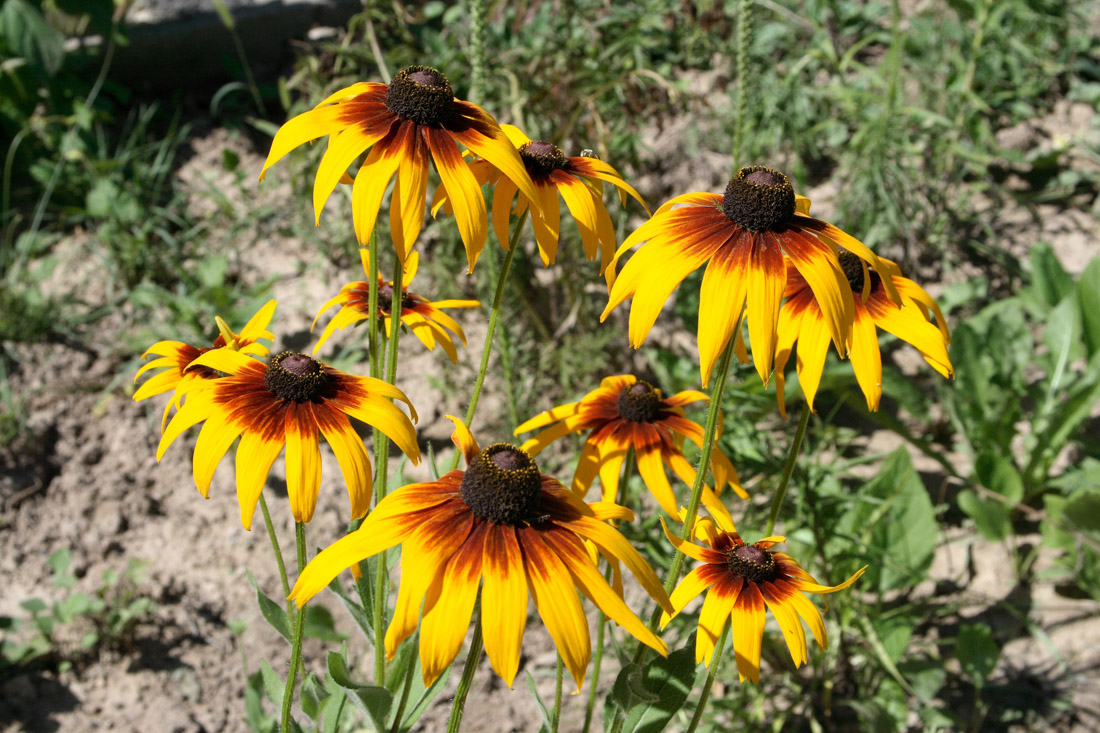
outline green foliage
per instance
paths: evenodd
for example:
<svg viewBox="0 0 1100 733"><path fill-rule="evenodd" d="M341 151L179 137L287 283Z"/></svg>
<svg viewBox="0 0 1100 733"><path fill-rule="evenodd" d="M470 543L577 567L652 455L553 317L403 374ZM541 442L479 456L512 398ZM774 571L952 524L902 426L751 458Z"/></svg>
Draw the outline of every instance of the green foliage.
<svg viewBox="0 0 1100 733"><path fill-rule="evenodd" d="M65 591L57 601L48 601L36 597L21 601L20 606L28 615L13 617L0 617L0 678L37 666L65 669L90 662L103 650L125 648L132 644L137 625L156 610L154 601L138 593L137 587L143 577L145 563L131 559L124 571L106 570L98 588L92 593L73 591L78 581L71 571L71 557L68 549L62 548L49 556L47 563L51 571L50 583L57 591Z"/></svg>

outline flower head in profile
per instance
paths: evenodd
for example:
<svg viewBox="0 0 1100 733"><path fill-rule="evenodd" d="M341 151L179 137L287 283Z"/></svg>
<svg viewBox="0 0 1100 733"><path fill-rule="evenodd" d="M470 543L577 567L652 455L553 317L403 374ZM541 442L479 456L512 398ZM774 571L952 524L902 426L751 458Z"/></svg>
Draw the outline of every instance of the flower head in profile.
<svg viewBox="0 0 1100 733"><path fill-rule="evenodd" d="M391 659L400 643L420 627L420 658L424 683L429 685L448 667L460 651L481 585L481 620L486 650L494 670L511 686L518 669L530 595L579 690L583 683L591 651L588 624L577 590L639 640L664 655L668 649L625 604L600 573L585 549L589 539L604 557L625 564L652 598L671 611L667 596L653 570L624 537L602 519L632 519L628 509L600 503L587 505L554 479L542 473L526 451L500 442L482 449L460 419L448 416L456 424L453 439L465 455L468 468L449 472L435 481L408 485L386 496L369 514L361 527L316 555L299 577L290 595L301 607L342 571L369 557L402 543L400 587L393 618L385 637L386 655Z"/></svg>
<svg viewBox="0 0 1100 733"><path fill-rule="evenodd" d="M902 276L895 263L882 258L888 273L887 277L901 298L900 306L890 299L882 276L876 271L867 272L857 257L847 251L840 251L839 260L849 286L854 294L854 318L848 352L858 383L866 399L869 411L877 411L882 393L882 368L877 329L882 329L914 346L934 369L946 378L953 378L954 374L947 350L950 338L943 314L934 299L916 283ZM812 410L828 349L828 338L824 332L822 310L811 288L796 269L789 268L784 304L780 315L775 367L779 410L786 417L785 395L785 368L797 341L797 372L802 390ZM929 316L933 314L937 325L930 323Z"/></svg>
<svg viewBox="0 0 1100 733"><path fill-rule="evenodd" d="M149 348L142 356L143 361L153 354L160 357L143 365L135 376L135 384L143 373L158 369L163 370L147 379L133 396L137 402L172 390L174 395L165 408L162 420L162 432L173 407L178 409L184 397L193 387L218 376L213 370L197 366L191 368L192 363L200 356L209 351L222 348L262 357L268 354L268 347L258 342L262 339L272 340L275 336L267 329L278 303L272 300L267 303L248 321L239 334L235 334L220 317L215 317L220 332L210 347L198 347L178 341L160 341Z"/></svg>
<svg viewBox="0 0 1100 733"><path fill-rule="evenodd" d="M678 504L665 470L666 465L690 487L697 474L682 452L684 439L688 438L701 447L704 436L703 427L685 417L683 405L710 399L699 391L684 391L666 398L658 388L630 374L604 378L599 388L585 395L580 401L557 406L527 421L517 428L516 434L545 428L522 445L524 450L534 456L557 439L572 433L588 433L571 487L584 497L598 475L603 488L603 502L615 502L623 461L632 448L642 480L664 510L672 516L677 516ZM718 493L728 484L743 500L748 498L728 457L715 446L710 459ZM718 511L725 511L714 490L705 486L703 496L704 504Z"/></svg>
<svg viewBox="0 0 1100 733"><path fill-rule="evenodd" d="M709 548L682 540L665 528L666 537L683 553L701 563L686 576L670 596L676 613L662 615L662 628L694 598L705 591L696 640L696 661L710 665L718 638L727 620L732 623L733 646L740 679L758 683L765 622L765 608L770 609L782 632L796 668L809 660L803 621L808 625L820 649L827 648L827 635L822 615L803 593L828 594L847 588L864 573L866 565L838 586L821 586L789 555L771 550L773 546L786 541L785 536L768 537L750 545L742 541L729 517L714 515L714 519L700 519L695 526L695 537L705 540Z"/></svg>
<svg viewBox="0 0 1100 733"><path fill-rule="evenodd" d="M433 350L438 343L453 363L457 363L457 351L449 329L466 346L466 338L462 327L443 309L454 308L474 308L481 305L478 300L444 300L434 302L407 290L418 269L418 255L414 250L404 262L400 319L429 350ZM346 284L338 294L323 305L314 320L312 330L321 314L338 304L342 306L335 316L328 322L313 350L315 355L332 334L369 317L369 280ZM378 310L384 320L386 335L390 335L394 295L394 282L384 281L379 275ZM365 273L369 276L368 249L361 249L360 253Z"/></svg>
<svg viewBox="0 0 1100 733"><path fill-rule="evenodd" d="M821 306L825 329L839 350L844 354L854 315L853 296L837 260L838 245L843 246L884 277L887 269L865 245L829 223L810 217L785 174L769 168L756 166L741 168L729 183L724 194L690 193L669 200L622 244L615 257L644 242L619 273L602 318L627 299L633 298L629 319L629 341L636 348L642 344L671 293L688 274L707 263L700 290L698 340L702 380L705 385L716 362L735 333L739 337L743 321L747 321L754 365L766 384L774 364L780 307L786 282L785 253L791 266L802 274ZM889 299L900 302L891 282L884 280Z"/></svg>
<svg viewBox="0 0 1100 733"><path fill-rule="evenodd" d="M416 420L416 414L404 393L383 380L346 374L302 354L282 352L265 363L233 351L215 350L202 355L192 364L226 374L190 392L184 404L165 430L157 450L158 462L173 441L192 426L203 422L193 456L193 474L198 490L206 498L216 466L237 438L241 438L236 454L236 483L243 527L250 528L255 507L271 466L286 446L286 485L295 522L309 522L316 506L321 476L320 438L324 438L332 448L348 488L352 519L364 516L369 509L373 474L365 447L349 418L379 428L416 464L421 458L412 422L391 400L405 401Z"/></svg>
<svg viewBox="0 0 1100 733"><path fill-rule="evenodd" d="M361 82L336 92L309 111L292 118L278 130L260 176L262 180L268 168L301 144L329 135L329 142L315 178L313 200L317 222L329 196L341 180L349 181L347 168L369 150L356 175L352 191L353 224L359 243L366 244L372 234L385 191L396 174L390 207L390 232L398 255L403 262L414 245L424 222L429 160L433 162L454 203L456 221L467 252L471 271L487 237L487 211L480 187L458 148L458 143L493 164L522 191L534 197L535 190L519 156L494 119L478 105L455 98L448 78L437 70L426 66L409 66L398 73L389 84Z"/></svg>
<svg viewBox="0 0 1100 733"><path fill-rule="evenodd" d="M615 269L611 266L616 246L614 226L603 199L603 183L610 183L618 190L621 204L625 206L627 194L638 201L648 214L649 210L643 198L621 175L615 168L593 156L567 157L557 146L545 141L533 141L515 126L505 124L500 127L517 149L538 196L534 208L542 212L543 217L533 216L532 223L536 241L544 266L555 263L560 233L560 195L578 228L588 261L601 260L600 273L606 277L609 288L614 281ZM470 167L479 183L493 184L492 221L498 241L505 247L509 247L509 213L522 214L530 205L529 193L520 189L487 158L471 162ZM450 214L449 188L439 187L431 204L433 216L441 209Z"/></svg>

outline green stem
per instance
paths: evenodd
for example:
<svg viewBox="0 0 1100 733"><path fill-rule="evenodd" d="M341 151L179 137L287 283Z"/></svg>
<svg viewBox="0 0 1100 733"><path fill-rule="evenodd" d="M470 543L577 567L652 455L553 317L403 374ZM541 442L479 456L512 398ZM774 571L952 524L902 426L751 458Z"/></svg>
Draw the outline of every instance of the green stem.
<svg viewBox="0 0 1100 733"><path fill-rule="evenodd" d="M591 723L593 718L604 649L606 621L607 617L601 611L598 616L596 647L593 662L593 671L586 708L584 724L582 733L589 733Z"/></svg>
<svg viewBox="0 0 1100 733"><path fill-rule="evenodd" d="M765 537L771 536L774 530L796 462L808 425L810 410L808 403L803 403L799 424L788 454L779 486L773 497Z"/></svg>
<svg viewBox="0 0 1100 733"><path fill-rule="evenodd" d="M369 281L368 320L368 348L370 363L370 377L381 378L380 351L378 341L378 306L379 274L377 237L373 232L369 241L368 277ZM379 433L376 428L375 434Z"/></svg>
<svg viewBox="0 0 1100 733"><path fill-rule="evenodd" d="M554 707L552 712L550 724L550 733L558 733L561 713L563 678L563 670L564 668L562 656L558 652L556 662Z"/></svg>
<svg viewBox="0 0 1100 733"><path fill-rule="evenodd" d="M286 598L290 595L290 589L283 556L264 495L260 492L259 502L262 513L269 538L273 548L283 588L283 597ZM288 614L291 619L294 615L294 603L288 600L287 602Z"/></svg>
<svg viewBox="0 0 1100 733"><path fill-rule="evenodd" d="M480 102L484 90L486 65L484 45L485 11L483 0L468 0L470 31L471 84L469 94L469 101Z"/></svg>
<svg viewBox="0 0 1100 733"><path fill-rule="evenodd" d="M395 715L391 729L391 733L399 733L405 709L410 695L412 682L416 665L414 658L410 657L406 666L405 677L403 683L401 697ZM417 644L417 640L415 636L409 643L416 649Z"/></svg>
<svg viewBox="0 0 1100 733"><path fill-rule="evenodd" d="M753 0L741 0L738 8L736 46L736 81L738 92L738 97L735 112L735 120L733 150L733 161L735 171L740 165L744 126L747 109L748 92L746 88L746 74L748 62L748 50L751 38L751 9L753 4Z"/></svg>
<svg viewBox="0 0 1100 733"><path fill-rule="evenodd" d="M686 733L694 733L701 719L704 710L708 701L715 677L721 662L727 637L730 629L730 621L727 619L718 638L713 656L708 671L707 677L701 692L699 701L694 712Z"/></svg>
<svg viewBox="0 0 1100 733"><path fill-rule="evenodd" d="M291 709L297 681L298 668L301 661L301 649L306 611L304 606L298 610L293 631L291 660L282 702L280 731L290 731ZM306 564L305 524L301 522L296 522L295 527L298 572L300 576Z"/></svg>
<svg viewBox="0 0 1100 733"><path fill-rule="evenodd" d="M486 337L479 369L465 419L466 427L471 427L487 372L492 350L493 340L500 314L504 291L512 261L517 251L519 238L528 215L528 210L519 216L514 225L510 235L508 251L498 277L492 306L488 323ZM456 469L460 459L460 451L456 450L453 456L450 470Z"/></svg>
<svg viewBox="0 0 1100 733"><path fill-rule="evenodd" d="M453 703L446 733L458 733L464 712L465 703L479 662L484 648L480 611L474 623L474 633Z"/></svg>
<svg viewBox="0 0 1100 733"><path fill-rule="evenodd" d="M721 403L727 379L736 337L731 336L730 340L719 361L716 380L709 403L698 467L680 538L685 541L690 540L700 504L716 436L719 415L721 411ZM685 556L683 552L677 550L664 585L666 593L671 593L679 579L683 567ZM611 729L612 733L619 733L625 721L626 711L620 707L617 712ZM649 648L639 642L633 661L636 664L643 665ZM651 616L648 627L651 631L656 631L663 609L658 605Z"/></svg>
<svg viewBox="0 0 1100 733"><path fill-rule="evenodd" d="M388 573L385 552L377 554L376 569L376 584L374 598L373 621L375 641L375 685L384 686L385 676L384 630L385 622L386 598L388 587ZM391 320L386 361L386 380L390 385L395 384L398 358L398 346L401 329L401 307L403 288L403 264L399 258L395 258L392 286L394 295L393 303L397 305L397 309L391 308ZM375 491L376 505L385 498L387 491L389 448L389 438L379 431L375 433L376 475L376 484Z"/></svg>

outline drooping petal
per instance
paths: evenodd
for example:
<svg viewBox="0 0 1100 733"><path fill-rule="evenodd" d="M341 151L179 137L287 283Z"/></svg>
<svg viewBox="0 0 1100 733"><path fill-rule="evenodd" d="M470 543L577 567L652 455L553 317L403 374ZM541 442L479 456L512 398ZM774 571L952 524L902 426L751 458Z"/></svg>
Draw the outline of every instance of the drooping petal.
<svg viewBox="0 0 1100 733"><path fill-rule="evenodd" d="M403 262L408 266L408 259L422 228L425 214L426 191L428 179L429 148L423 137L423 130L417 129L406 142L406 148L402 155L392 196L390 221L391 237ZM410 273L406 272L403 279L406 288L415 273L415 266Z"/></svg>
<svg viewBox="0 0 1100 733"><path fill-rule="evenodd" d="M881 354L878 343L877 332L874 320L861 303L857 308L851 336L852 343L850 358L858 383L866 399L869 411L877 411L882 393L882 377Z"/></svg>
<svg viewBox="0 0 1100 733"><path fill-rule="evenodd" d="M725 349L732 334L740 324L749 284L749 271L752 266L752 242L749 233L739 231L729 238L715 254L705 271L700 291L700 301L698 315L698 341L702 384L708 384L712 369Z"/></svg>
<svg viewBox="0 0 1100 733"><path fill-rule="evenodd" d="M790 601L790 596L798 593L785 593L770 583L763 583L761 587L762 594L766 604L776 619L786 642L795 666L799 667L808 661L807 645L803 628L794 606Z"/></svg>
<svg viewBox="0 0 1100 733"><path fill-rule="evenodd" d="M269 432L249 430L244 433L238 446L235 463L237 492L242 525L246 530L250 529L256 505L266 481L272 465L283 449L285 441L281 429L277 432L273 429Z"/></svg>
<svg viewBox="0 0 1100 733"><path fill-rule="evenodd" d="M481 615L485 649L493 668L511 689L519 665L521 646L525 628L528 591L521 550L513 528L506 525L497 525L488 532L485 539L483 565L482 609Z"/></svg>
<svg viewBox="0 0 1100 733"><path fill-rule="evenodd" d="M459 152L454 140L447 132L441 129L427 128L429 146L436 168L448 193L457 225L467 253L469 269L471 273L484 246L487 235L488 215L479 184Z"/></svg>
<svg viewBox="0 0 1100 733"><path fill-rule="evenodd" d="M327 406L315 405L314 412L318 427L331 447L341 469L349 495L352 519L363 518L369 509L372 493L372 470L369 457L362 440L352 427L350 422L344 414Z"/></svg>
<svg viewBox="0 0 1100 733"><path fill-rule="evenodd" d="M286 412L286 472L287 488L293 516L297 522L310 522L315 509L321 476L321 466L318 440L319 434L311 403L291 403Z"/></svg>
<svg viewBox="0 0 1100 733"><path fill-rule="evenodd" d="M780 307L786 282L786 267L783 260L782 251L774 234L770 232L756 233L748 275L745 316L747 321L754 365L763 382L767 386L775 361L775 351Z"/></svg>
<svg viewBox="0 0 1100 733"><path fill-rule="evenodd" d="M674 610L673 615L663 611L660 623L660 628L664 628L670 620L682 610L689 602L708 589L718 578L714 571L714 566L704 564L696 567L681 580L670 596L670 600Z"/></svg>
<svg viewBox="0 0 1100 733"><path fill-rule="evenodd" d="M451 437L456 446L461 450L468 465L472 462L475 457L481 452L478 443L470 430L460 418L451 415L444 416L455 424L455 429Z"/></svg>
<svg viewBox="0 0 1100 733"><path fill-rule="evenodd" d="M527 432L546 426L553 422L564 419L575 414L579 408L580 402L573 402L558 406L539 414L523 423L515 429L514 435L518 435L522 433Z"/></svg>
<svg viewBox="0 0 1100 733"><path fill-rule="evenodd" d="M742 682L747 678L755 684L759 683L760 664L765 623L765 606L762 594L753 582L745 582L737 599L732 612L732 629L733 643L739 675Z"/></svg>
<svg viewBox="0 0 1100 733"><path fill-rule="evenodd" d="M315 223L319 226L321 213L327 200L350 165L363 153L387 135L394 117L390 114L379 115L382 119L371 120L365 125L355 125L344 129L331 137L328 147L317 170L313 192L313 202L315 213Z"/></svg>
<svg viewBox="0 0 1100 733"><path fill-rule="evenodd" d="M867 303L867 310L877 326L917 348L928 363L946 378L952 378L954 374L943 333L929 322L913 302L907 301L899 308L886 298L884 293L874 293Z"/></svg>
<svg viewBox="0 0 1100 733"><path fill-rule="evenodd" d="M848 337L854 315L854 300L850 285L839 264L835 251L822 241L794 230L790 230L782 234L783 247L789 258L789 262L805 281L812 292L825 325L839 353L845 356Z"/></svg>
<svg viewBox="0 0 1100 733"><path fill-rule="evenodd" d="M243 430L243 425L227 419L223 413L215 411L204 424L197 440L193 457L193 473L197 488L204 498L208 498L210 484L216 467L230 447L240 435Z"/></svg>
<svg viewBox="0 0 1100 733"><path fill-rule="evenodd" d="M647 593L665 610L671 612L672 608L666 592L653 570L636 549L614 528L592 517L582 517L562 525L592 541L604 552L619 559L632 573Z"/></svg>
<svg viewBox="0 0 1100 733"><path fill-rule="evenodd" d="M744 579L740 576L720 577L707 593L700 614L696 642L696 663L702 662L709 667L715 650L717 641L726 623L730 621L731 613L743 587Z"/></svg>

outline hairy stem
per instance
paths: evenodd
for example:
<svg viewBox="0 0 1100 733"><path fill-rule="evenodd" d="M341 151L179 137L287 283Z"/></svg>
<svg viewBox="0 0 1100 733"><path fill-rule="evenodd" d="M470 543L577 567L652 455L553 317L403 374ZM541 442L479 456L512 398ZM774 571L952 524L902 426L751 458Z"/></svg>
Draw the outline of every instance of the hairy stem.
<svg viewBox="0 0 1100 733"><path fill-rule="evenodd" d="M775 527L796 462L808 425L810 410L808 403L803 403L799 424L795 435L790 447L779 485L773 497L770 513L765 536L771 536Z"/></svg>
<svg viewBox="0 0 1100 733"><path fill-rule="evenodd" d="M484 649L480 611L474 622L474 632L452 707L447 729L447 733L459 733L465 704L476 670Z"/></svg>
<svg viewBox="0 0 1100 733"><path fill-rule="evenodd" d="M306 612L304 604L298 611L295 621L292 639L292 651L290 665L282 702L280 731L290 731L291 711L296 685L299 665L301 661L301 650ZM296 522L295 527L298 572L300 576L306 564L305 524L301 522Z"/></svg>
<svg viewBox="0 0 1100 733"><path fill-rule="evenodd" d="M721 662L731 624L727 617L718 639L705 682L701 691L700 698L688 727L685 733L693 733L697 728L709 698L715 677Z"/></svg>
<svg viewBox="0 0 1100 733"><path fill-rule="evenodd" d="M259 502L268 535L272 545L278 568L283 589L283 595L284 599L290 595L290 587L283 557L280 546L263 493L260 492ZM294 619L294 603L287 600L288 618Z"/></svg>

